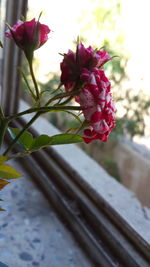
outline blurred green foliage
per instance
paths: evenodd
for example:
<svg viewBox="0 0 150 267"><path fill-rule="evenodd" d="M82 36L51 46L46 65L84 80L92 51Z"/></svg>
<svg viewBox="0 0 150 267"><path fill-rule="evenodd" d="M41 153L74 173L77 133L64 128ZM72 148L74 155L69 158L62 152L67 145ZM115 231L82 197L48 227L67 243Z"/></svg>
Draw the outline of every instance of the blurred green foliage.
<svg viewBox="0 0 150 267"><path fill-rule="evenodd" d="M114 138L115 136L122 135L127 136L132 139L136 135L140 136L144 136L146 127L145 118L150 115L150 98L143 93L142 89L137 92L136 88L125 88L124 84L129 80L126 69L127 64L129 59L128 54L124 46L125 35L121 27L122 0L102 0L100 1L96 0L92 1L94 8L91 12L90 20L88 18L88 23L83 25L82 33L83 33L82 37L85 41L90 34L90 32L95 32L96 36L92 39L95 43L93 45L105 48L111 56L117 56L111 61L105 64L105 68L107 75L111 81L113 97L117 106L121 107L123 111L123 115L120 115L119 107L116 113L116 127L113 131L111 136ZM80 17L80 22L87 19L88 13L87 15L85 11L81 19Z"/></svg>
<svg viewBox="0 0 150 267"><path fill-rule="evenodd" d="M142 90L138 91L134 88L125 88L124 83L129 80L126 69L129 58L124 46L124 41L125 37L120 26L120 20L122 9L122 1L118 0L93 0L93 4L95 7L91 12L86 24L84 23L81 32L80 40L82 40L88 46L90 40L90 45L100 48L100 47L104 47L111 56L118 56L104 65L107 75L111 81L113 97L116 104L120 106L123 110L123 115L118 114L119 108L116 112L116 127L111 134L108 143L109 149L106 148L107 145L102 143L100 149L94 155L92 151L94 150L95 143L88 145L88 147L81 144L82 148L86 150L86 152L96 159L106 169L109 174L119 181L121 181L117 164L110 153L111 143L117 142L118 136L127 136L132 139L136 135L142 136L144 135L146 126L145 121L145 116L149 115L150 105L150 98L144 94ZM77 127L78 122L77 122L66 114L55 114L57 113L51 115L50 120L54 122L56 126L62 130L66 128ZM58 85L59 81L59 76L55 73L52 79L46 84L41 86L42 90ZM79 21L79 22L86 21L86 17L89 15L85 11ZM95 32L96 38L93 38L89 39L90 33L92 33ZM91 43L92 40L95 43Z"/></svg>
<svg viewBox="0 0 150 267"><path fill-rule="evenodd" d="M104 65L107 75L111 81L113 97L117 106L119 105L123 110L123 115L119 115L119 107L116 113L116 127L113 131L110 136L109 142L113 142L118 139L118 136L127 136L132 139L135 135L144 136L146 126L145 117L150 115L150 98L143 93L142 89L137 92L136 88L125 88L124 84L129 80L126 69L127 64L129 59L127 51L125 50L124 43L125 37L121 27L120 19L122 12L122 0L91 0L93 8L91 11L90 15L84 11L78 22L81 24L81 32L80 39L85 44L94 46L98 48L104 47L111 56L118 56ZM78 127L78 122L73 118L67 114L63 113L54 113L49 116L49 120L56 126L63 131L67 128ZM57 88L60 81L58 73L51 73L48 82L44 84L40 83L41 90L44 94L46 98L51 94L52 90ZM118 180L120 180L116 163L111 156L104 156L100 163L106 168L108 172ZM101 148L103 153L102 146Z"/></svg>
<svg viewBox="0 0 150 267"><path fill-rule="evenodd" d="M133 91L133 89L128 88L125 93L125 97L118 100L118 102L122 103L122 107L124 108L124 115L121 117L117 117L116 123L116 127L114 130L114 134L127 136L131 139L135 136L144 136L145 134L146 128L146 124L145 120L146 116L150 116L150 98L144 94L142 90L139 91L138 94Z"/></svg>

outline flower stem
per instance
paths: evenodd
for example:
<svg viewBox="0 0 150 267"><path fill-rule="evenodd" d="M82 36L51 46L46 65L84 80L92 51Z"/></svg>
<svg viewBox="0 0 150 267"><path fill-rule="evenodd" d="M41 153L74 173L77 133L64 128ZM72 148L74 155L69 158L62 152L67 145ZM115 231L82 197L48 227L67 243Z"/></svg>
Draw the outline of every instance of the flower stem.
<svg viewBox="0 0 150 267"><path fill-rule="evenodd" d="M25 83L33 99L36 101L36 96L32 91L32 89L31 89L28 81L26 77L26 76L21 68L22 67L18 67L19 71L22 76Z"/></svg>
<svg viewBox="0 0 150 267"><path fill-rule="evenodd" d="M70 92L64 92L66 93L61 93L56 95L50 99L49 99L45 105L46 106L47 106L52 102L55 100L64 98L65 97L72 95ZM73 95L74 97L74 94Z"/></svg>
<svg viewBox="0 0 150 267"><path fill-rule="evenodd" d="M3 144L5 133L7 129L8 123L8 121L6 121L2 120L1 122L0 131L1 129L0 138L0 150L2 145Z"/></svg>
<svg viewBox="0 0 150 267"><path fill-rule="evenodd" d="M0 118L3 119L4 117L4 115L2 107L0 105Z"/></svg>
<svg viewBox="0 0 150 267"><path fill-rule="evenodd" d="M30 71L30 72L34 86L36 93L36 97L38 102L40 103L40 95L38 86L34 73L33 69L32 60L28 60Z"/></svg>
<svg viewBox="0 0 150 267"><path fill-rule="evenodd" d="M25 111L18 113L9 117L8 116L9 121L11 121L15 119L24 115L29 114L35 112L40 112L41 114L44 113L42 114L49 112L60 110L60 111L71 110L76 110L76 111L80 110L78 111L82 110L82 107L76 106L58 106L48 107L44 106L44 107L37 108L33 108L25 110Z"/></svg>
<svg viewBox="0 0 150 267"><path fill-rule="evenodd" d="M0 108L0 150L1 148L1 147L3 144L5 133L6 132L9 121L9 119L5 118L4 113L1 105Z"/></svg>
<svg viewBox="0 0 150 267"><path fill-rule="evenodd" d="M64 105L71 101L74 97L74 95L71 95L70 97L63 102L58 105L61 105L59 106Z"/></svg>

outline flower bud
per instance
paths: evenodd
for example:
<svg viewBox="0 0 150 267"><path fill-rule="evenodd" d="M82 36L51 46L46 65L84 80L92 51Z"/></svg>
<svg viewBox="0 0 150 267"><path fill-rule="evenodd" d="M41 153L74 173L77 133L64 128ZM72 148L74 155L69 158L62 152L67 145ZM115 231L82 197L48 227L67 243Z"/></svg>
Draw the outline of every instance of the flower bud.
<svg viewBox="0 0 150 267"><path fill-rule="evenodd" d="M112 57L108 55L109 54L105 51L95 50L90 46L86 49L83 44L80 42L77 46L77 48L75 53L70 50L69 50L67 54L64 54L64 58L60 65L61 71L61 82L65 87L66 91L72 91L75 86L80 85L81 85L82 81L80 76L84 68L85 69L90 70L95 67L100 68L108 61L112 59Z"/></svg>
<svg viewBox="0 0 150 267"><path fill-rule="evenodd" d="M32 21L26 21L18 20L16 24L11 27L5 32L5 36L9 38L14 40L17 45L22 49L24 50L25 54L33 53L33 51L41 47L48 39L48 34L50 31L49 27L46 25L42 24L34 19L30 20Z"/></svg>

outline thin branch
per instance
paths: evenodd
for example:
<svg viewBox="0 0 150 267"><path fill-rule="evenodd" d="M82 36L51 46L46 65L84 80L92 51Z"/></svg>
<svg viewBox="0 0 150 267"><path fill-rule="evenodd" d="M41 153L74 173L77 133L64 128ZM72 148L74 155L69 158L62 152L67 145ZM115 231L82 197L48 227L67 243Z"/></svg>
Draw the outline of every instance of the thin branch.
<svg viewBox="0 0 150 267"><path fill-rule="evenodd" d="M34 108L28 109L24 111L13 115L9 117L6 118L10 121L11 121L18 118L18 117L22 117L21 116L36 112L44 113L60 110L60 111L67 110L78 110L76 111L80 110L78 111L82 110L82 107L74 106L55 106L51 107L46 107Z"/></svg>

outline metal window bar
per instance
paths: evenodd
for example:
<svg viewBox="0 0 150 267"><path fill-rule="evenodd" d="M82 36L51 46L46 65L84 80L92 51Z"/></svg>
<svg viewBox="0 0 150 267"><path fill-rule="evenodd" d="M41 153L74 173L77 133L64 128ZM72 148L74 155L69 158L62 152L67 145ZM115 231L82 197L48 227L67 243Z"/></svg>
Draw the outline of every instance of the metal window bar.
<svg viewBox="0 0 150 267"><path fill-rule="evenodd" d="M21 58L22 53L20 49L13 43L15 42L8 41L5 37L4 44L3 58L2 69L2 103L3 109L6 115L14 114L17 110L19 105L19 99L20 95L19 91L20 83L20 76L18 72L17 66L21 66ZM12 26L13 25L14 25L20 16L21 15L26 15L27 6L28 2L27 0L12 0L14 1L7 0L6 5L6 22Z"/></svg>

